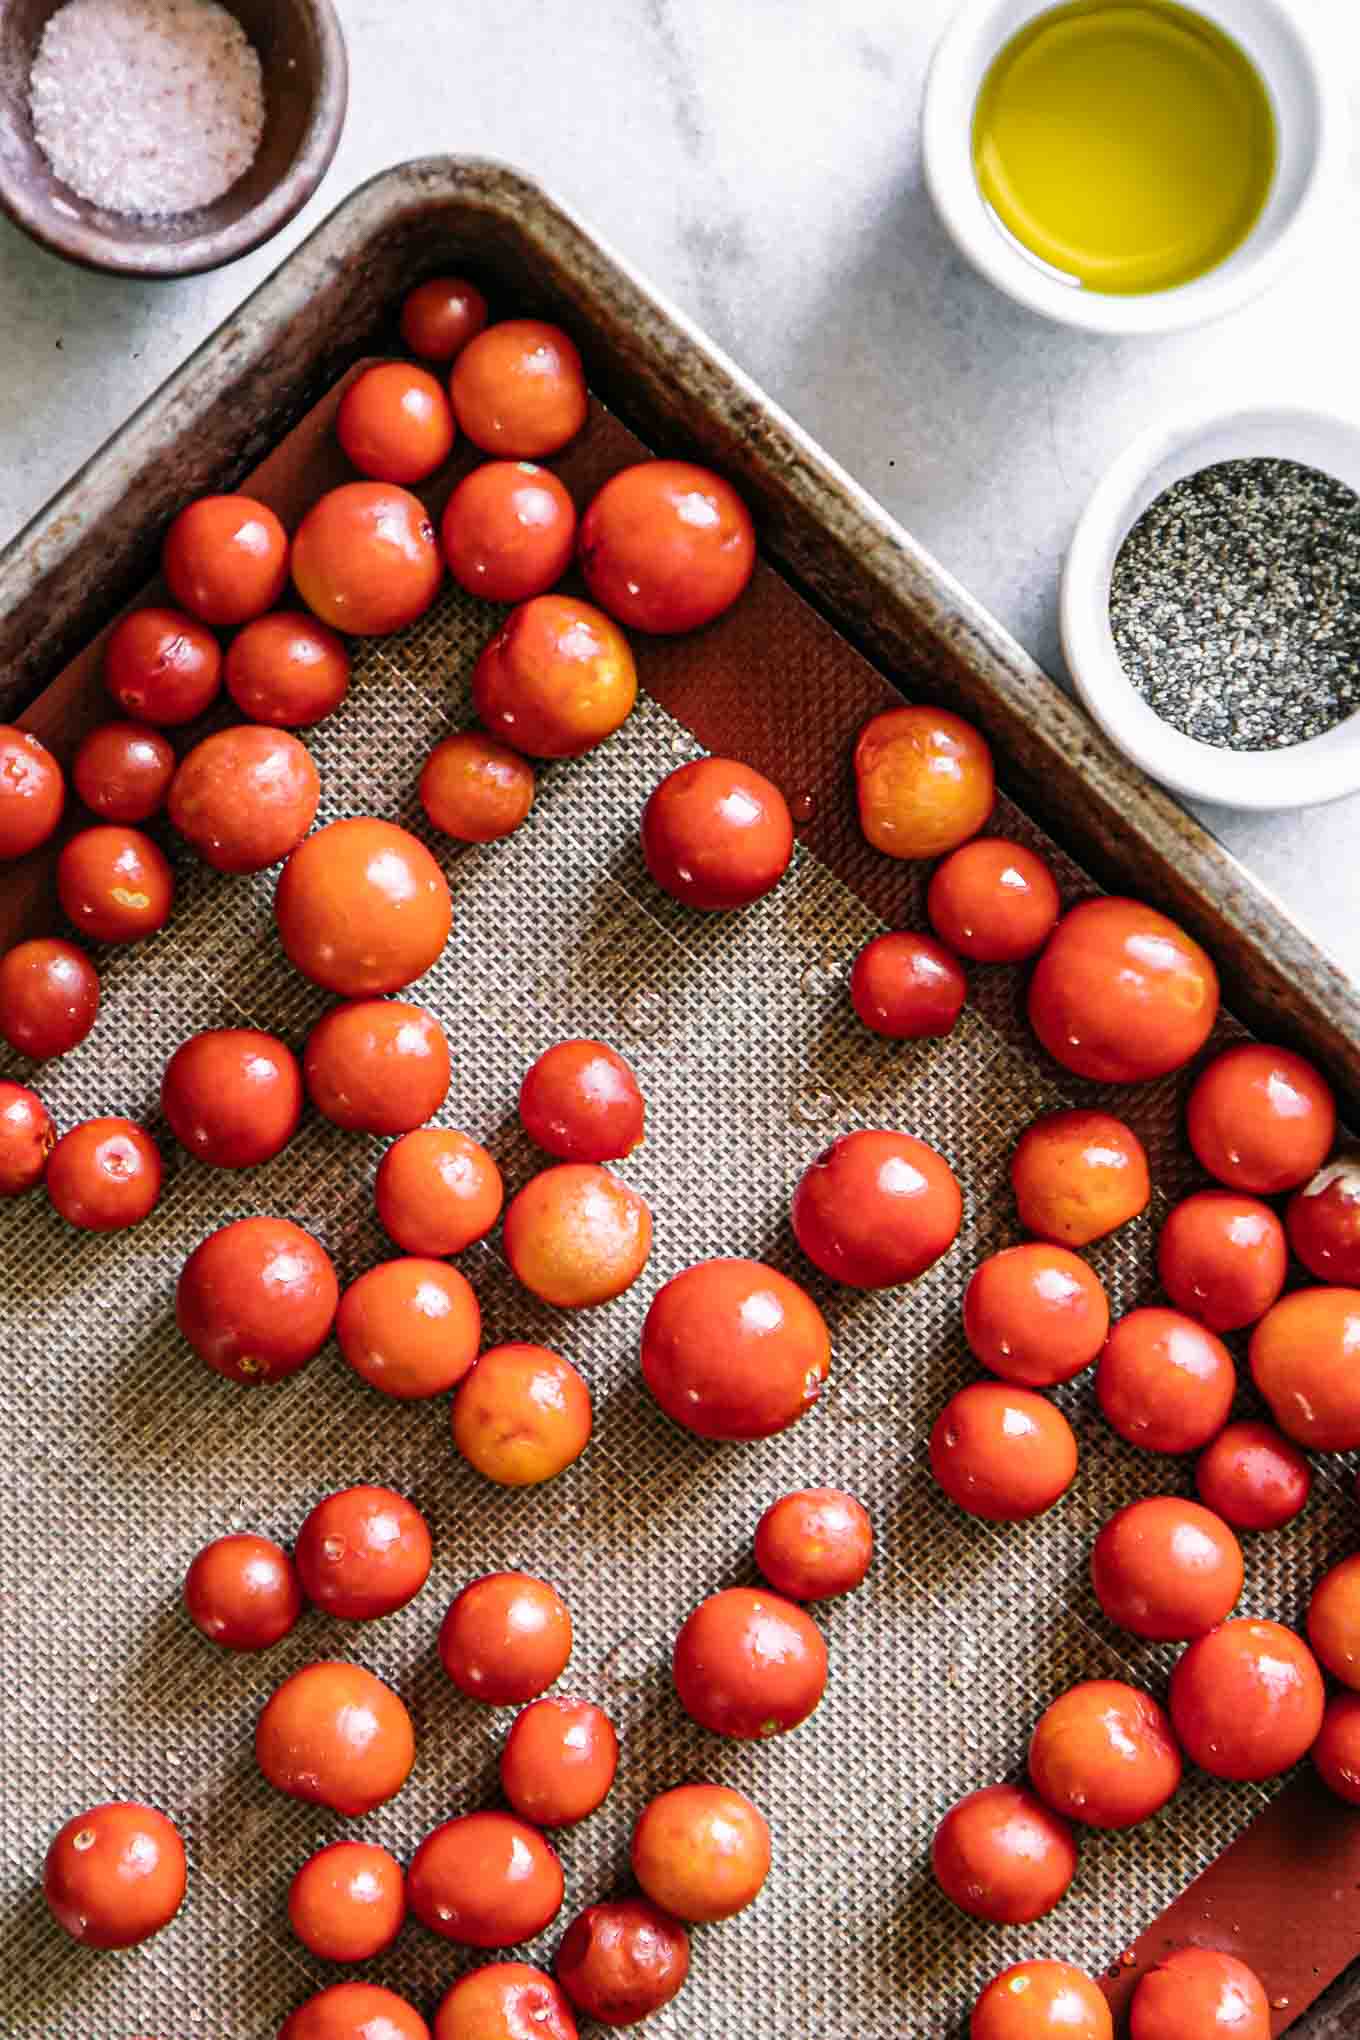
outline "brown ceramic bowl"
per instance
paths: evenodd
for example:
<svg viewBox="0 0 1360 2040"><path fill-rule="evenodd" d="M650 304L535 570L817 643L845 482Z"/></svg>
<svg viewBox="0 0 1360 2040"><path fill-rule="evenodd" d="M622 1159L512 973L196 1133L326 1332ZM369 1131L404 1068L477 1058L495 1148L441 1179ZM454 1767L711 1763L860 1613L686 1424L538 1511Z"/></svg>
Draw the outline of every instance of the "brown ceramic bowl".
<svg viewBox="0 0 1360 2040"><path fill-rule="evenodd" d="M58 254L93 268L141 277L181 276L228 264L266 240L292 218L316 188L335 154L347 103L347 65L343 37L331 0L223 0L248 34L262 60L267 118L259 150L248 171L215 203L181 215L154 220L119 214L93 205L55 177L34 138L27 95L30 70L42 31L61 0L0 0L0 207L35 240Z"/></svg>

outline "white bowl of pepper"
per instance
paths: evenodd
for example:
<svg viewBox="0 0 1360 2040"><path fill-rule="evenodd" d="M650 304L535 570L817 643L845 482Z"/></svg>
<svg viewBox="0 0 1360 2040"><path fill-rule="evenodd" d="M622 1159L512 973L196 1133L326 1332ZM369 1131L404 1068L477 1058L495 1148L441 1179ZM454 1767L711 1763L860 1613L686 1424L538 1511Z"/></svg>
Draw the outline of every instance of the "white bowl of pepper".
<svg viewBox="0 0 1360 2040"><path fill-rule="evenodd" d="M1063 647L1077 693L1096 722L1142 769L1178 793L1238 809L1277 810L1320 804L1360 790L1360 417L1262 403L1229 411L1195 409L1151 430L1117 461L1095 490L1077 526L1064 567L1060 607Z"/></svg>

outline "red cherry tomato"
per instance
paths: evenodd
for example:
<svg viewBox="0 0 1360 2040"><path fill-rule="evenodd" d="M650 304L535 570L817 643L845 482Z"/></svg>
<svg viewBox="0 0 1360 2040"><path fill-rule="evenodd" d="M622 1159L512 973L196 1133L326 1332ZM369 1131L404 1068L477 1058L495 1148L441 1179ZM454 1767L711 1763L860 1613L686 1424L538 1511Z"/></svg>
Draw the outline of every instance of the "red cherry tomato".
<svg viewBox="0 0 1360 2040"><path fill-rule="evenodd" d="M532 1294L559 1308L581 1308L608 1302L633 1285L646 1265L652 1242L652 1213L642 1196L603 1167L563 1162L530 1179L510 1202L505 1213L502 1236L504 1252L514 1274Z"/></svg>
<svg viewBox="0 0 1360 2040"><path fill-rule="evenodd" d="M162 574L177 605L212 626L235 626L259 615L276 603L288 579L290 541L273 510L245 494L202 497L182 510L169 527L162 554Z"/></svg>
<svg viewBox="0 0 1360 2040"><path fill-rule="evenodd" d="M962 1218L962 1194L951 1168L931 1146L908 1135L885 1131L859 1131L840 1136L806 1168L795 1190L791 1210L793 1231L803 1251L823 1273L848 1286L871 1289L893 1286L916 1279L946 1251L957 1236Z"/></svg>
<svg viewBox="0 0 1360 2040"><path fill-rule="evenodd" d="M875 1032L893 1039L915 1039L945 1036L952 1030L964 1006L968 981L955 958L940 942L908 930L880 935L869 942L857 955L850 978L851 1001L860 1020Z"/></svg>
<svg viewBox="0 0 1360 2040"><path fill-rule="evenodd" d="M1113 1325L1097 1366L1096 1390L1102 1413L1121 1437L1144 1450L1167 1453L1197 1451L1223 1428L1238 1386L1232 1357L1220 1339L1192 1319L1172 1310L1145 1308L1131 1311Z"/></svg>
<svg viewBox="0 0 1360 2040"><path fill-rule="evenodd" d="M1311 1451L1344 1451L1360 1445L1360 1288L1321 1288L1294 1292L1277 1302L1253 1330L1248 1357L1253 1378L1281 1431Z"/></svg>
<svg viewBox="0 0 1360 2040"><path fill-rule="evenodd" d="M392 1134L410 1132L431 1118L445 1099L450 1079L449 1047L443 1030L431 1012L412 1003L362 998L331 1009L313 1026L303 1054L304 1078L313 1106L334 1124L350 1130Z"/></svg>
<svg viewBox="0 0 1360 2040"><path fill-rule="evenodd" d="M1344 1686L1360 1690L1360 1553L1338 1562L1319 1581L1312 1594L1307 1617L1307 1634L1314 1653L1323 1667Z"/></svg>
<svg viewBox="0 0 1360 2040"><path fill-rule="evenodd" d="M455 581L468 592L491 601L517 603L551 589L570 564L576 536L577 516L568 490L552 472L528 461L491 461L473 470L455 489L445 509L441 525L441 542L448 567Z"/></svg>
<svg viewBox="0 0 1360 2040"><path fill-rule="evenodd" d="M338 1285L333 1265L318 1241L287 1219L259 1217L234 1221L205 1238L186 1261L177 1287L176 1314L180 1331L205 1365L244 1386L272 1382L296 1372L319 1351L329 1334L338 1303Z"/></svg>
<svg viewBox="0 0 1360 2040"><path fill-rule="evenodd" d="M1302 1185L1320 1169L1331 1149L1336 1127L1336 1105L1331 1089L1312 1065L1288 1050L1243 1042L1214 1059L1198 1078L1187 1102L1186 1121L1190 1143L1201 1164L1214 1178L1236 1190L1269 1196Z"/></svg>
<svg viewBox="0 0 1360 2040"><path fill-rule="evenodd" d="M1236 1957L1220 1951L1192 1946L1174 1950L1140 1979L1129 2009L1129 2040L1271 2040L1270 2002L1256 1973Z"/></svg>
<svg viewBox="0 0 1360 2040"><path fill-rule="evenodd" d="M442 1999L435 2018L434 2040L578 2040L578 2028L564 1993L547 1973L528 1964L504 1962L485 1965L461 1977Z"/></svg>
<svg viewBox="0 0 1360 2040"><path fill-rule="evenodd" d="M428 850L405 829L368 816L334 821L313 833L288 857L275 892L275 913L283 949L297 969L321 986L349 999L398 992L429 968L441 953L451 927L452 909L447 880Z"/></svg>
<svg viewBox="0 0 1360 2040"><path fill-rule="evenodd" d="M1289 1769L1309 1750L1321 1727L1325 1698L1323 1679L1311 1652L1293 1632L1273 1622L1242 1618L1227 1621L1190 1644L1177 1663L1170 1683L1169 1706L1176 1733L1187 1756L1204 1770L1221 1778L1259 1781Z"/></svg>
<svg viewBox="0 0 1360 2040"><path fill-rule="evenodd" d="M477 448L504 458L537 460L562 448L586 423L588 400L580 356L573 342L560 328L542 321L519 319L499 322L478 333L457 353L449 389L458 426Z"/></svg>
<svg viewBox="0 0 1360 2040"><path fill-rule="evenodd" d="M596 1810L610 1791L618 1763L618 1739L612 1724L602 1710L587 1701L549 1696L537 1699L517 1715L500 1756L501 1786L513 1810L538 1826L553 1828L578 1822Z"/></svg>
<svg viewBox="0 0 1360 2040"><path fill-rule="evenodd" d="M249 722L215 733L196 745L181 762L170 788L168 811L171 822L212 869L238 874L261 870L287 856L301 841L314 821L320 794L320 778L312 758L300 740L285 730Z"/></svg>
<svg viewBox="0 0 1360 2040"><path fill-rule="evenodd" d="M61 1828L48 1849L43 1876L44 1897L56 1922L74 1939L93 1949L123 1949L143 1942L166 1926L178 1911L185 1895L187 1872L183 1842L174 1824L160 1811L132 1802L109 1802L77 1814Z"/></svg>
<svg viewBox="0 0 1360 2040"><path fill-rule="evenodd" d="M429 821L443 833L461 842L488 842L506 837L522 824L531 809L535 791L535 775L531 764L508 746L478 731L461 731L438 742L426 758L419 781L419 795Z"/></svg>
<svg viewBox="0 0 1360 2040"><path fill-rule="evenodd" d="M383 483L410 484L426 479L447 460L454 444L455 428L451 406L439 381L427 371L405 362L393 361L375 365L361 372L346 388L336 415L336 436L349 461L364 475Z"/></svg>
<svg viewBox="0 0 1360 2040"><path fill-rule="evenodd" d="M410 1714L397 1694L371 1672L341 1661L320 1661L301 1668L277 1688L257 1720L254 1754L266 1780L284 1794L352 1816L367 1815L395 1795L404 1784L414 1762L415 1740Z"/></svg>
<svg viewBox="0 0 1360 2040"><path fill-rule="evenodd" d="M634 1826L631 1848L632 1871L646 1896L665 1911L689 1923L707 1923L730 1918L750 1904L764 1885L771 1863L771 1834L764 1816L745 1794L725 1786L699 1783L679 1786L649 1801Z"/></svg>
<svg viewBox="0 0 1360 2040"><path fill-rule="evenodd" d="M375 1194L378 1219L395 1243L409 1253L433 1256L459 1253L490 1230L500 1213L504 1193L500 1170L486 1150L464 1133L444 1128L421 1128L400 1138L385 1153L376 1175Z"/></svg>
<svg viewBox="0 0 1360 2040"><path fill-rule="evenodd" d="M782 792L772 781L738 760L706 756L675 769L654 789L643 811L641 827L644 857L651 876L662 889L686 906L705 912L740 908L767 894L781 880L791 861L794 841L792 818Z"/></svg>
<svg viewBox="0 0 1360 2040"><path fill-rule="evenodd" d="M1205 1505L1236 1528L1255 1530L1276 1529L1297 1516L1307 1504L1312 1482L1311 1469L1305 1455L1269 1425L1252 1420L1230 1424L1208 1445L1196 1465L1196 1486Z"/></svg>
<svg viewBox="0 0 1360 2040"><path fill-rule="evenodd" d="M1329 1789L1348 1803L1360 1805L1360 1692L1346 1691L1333 1696L1327 1703L1322 1727L1310 1753L1319 1776Z"/></svg>
<svg viewBox="0 0 1360 2040"><path fill-rule="evenodd" d="M747 1439L769 1436L785 1429L813 1407L830 1369L830 1337L822 1315L806 1292L779 1272L758 1261L732 1258L702 1262L676 1275L657 1292L647 1313L642 1336L642 1369L648 1387L667 1417L706 1438Z"/></svg>
<svg viewBox="0 0 1360 2040"><path fill-rule="evenodd" d="M112 628L104 649L103 674L106 690L127 716L139 723L167 727L184 725L202 715L217 697L221 684L222 654L217 640L204 624L178 610L146 606L129 612ZM111 818L135 821L136 815Z"/></svg>
<svg viewBox="0 0 1360 2040"><path fill-rule="evenodd" d="M1109 1306L1103 1287L1088 1265L1063 1247L1046 1243L1030 1243L1002 1250L982 1262L972 1276L964 1296L963 1321L968 1345L980 1363L1002 1379L1020 1386L1043 1389L1073 1378L1091 1364L1100 1352L1109 1328Z"/></svg>
<svg viewBox="0 0 1360 2040"><path fill-rule="evenodd" d="M1144 1210L1152 1193L1146 1152L1131 1128L1106 1113L1079 1109L1050 1113L1034 1121L1018 1142L1011 1164L1011 1178L1021 1225L1044 1238L1071 1247L1083 1246L1119 1228Z"/></svg>
<svg viewBox="0 0 1360 2040"><path fill-rule="evenodd" d="M860 826L867 841L882 853L904 859L932 858L953 850L979 832L990 815L995 799L994 769L989 747L977 730L951 712L920 705L885 711L871 718L859 733L854 758Z"/></svg>
<svg viewBox="0 0 1360 2040"><path fill-rule="evenodd" d="M96 1020L101 984L93 963L74 945L58 938L38 938L20 943L0 957L0 1036L17 1052L38 1060L66 1054L86 1038Z"/></svg>
<svg viewBox="0 0 1360 2040"><path fill-rule="evenodd" d="M175 886L170 867L157 845L138 829L105 824L76 832L65 844L57 860L56 881L61 907L75 928L94 942L114 943L139 940L159 930L168 921Z"/></svg>
<svg viewBox="0 0 1360 2040"><path fill-rule="evenodd" d="M672 1664L676 1691L683 1707L700 1725L714 1733L738 1739L768 1738L795 1728L810 1716L822 1699L829 1664L822 1634L802 1608L776 1594L745 1588L731 1588L709 1596L688 1616L677 1637Z"/></svg>
<svg viewBox="0 0 1360 2040"><path fill-rule="evenodd" d="M380 1985L355 1981L329 1987L313 1996L296 2009L281 2028L277 2040L430 2040L430 2030L421 2015L404 1999Z"/></svg>
<svg viewBox="0 0 1360 2040"><path fill-rule="evenodd" d="M1173 1208L1164 1225L1158 1241L1158 1269L1164 1289L1175 1306L1218 1333L1239 1329L1258 1320L1277 1299L1284 1285L1288 1256L1284 1229L1274 1212L1258 1200L1227 1191L1200 1191Z"/></svg>
<svg viewBox="0 0 1360 2040"><path fill-rule="evenodd" d="M475 1293L465 1277L439 1260L411 1256L382 1262L357 1278L343 1293L336 1316L336 1338L347 1361L366 1382L388 1395L403 1399L425 1398L451 1389L467 1374L477 1357L481 1332L481 1315Z"/></svg>
<svg viewBox="0 0 1360 2040"><path fill-rule="evenodd" d="M1083 1972L1066 1963L1040 1959L1015 1964L993 1979L976 2001L970 2020L969 2040L1113 2040L1114 2030L1109 2005L1095 1983Z"/></svg>
<svg viewBox="0 0 1360 2040"><path fill-rule="evenodd" d="M1206 1633L1228 1618L1244 1587L1244 1563L1241 1547L1229 1528L1210 1510L1180 1496L1147 1497L1118 1510L1102 1528L1092 1549L1091 1570L1093 1588L1107 1619L1137 1636L1155 1640L1186 1640Z"/></svg>
<svg viewBox="0 0 1360 2040"><path fill-rule="evenodd" d="M45 1183L53 1208L72 1225L95 1232L113 1232L142 1222L154 1208L160 1193L163 1171L160 1155L152 1139L136 1123L116 1116L81 1121L58 1140L47 1161Z"/></svg>
<svg viewBox="0 0 1360 2040"><path fill-rule="evenodd" d="M293 1629L302 1611L302 1591L293 1562L280 1546L258 1535L241 1534L223 1537L201 1548L190 1565L184 1585L184 1600L191 1622L208 1640L231 1651L252 1652L273 1646Z"/></svg>
<svg viewBox="0 0 1360 2040"><path fill-rule="evenodd" d="M99 821L134 825L146 820L162 809L177 766L176 753L160 731L144 723L118 721L99 725L83 740L72 764L72 781L79 798Z"/></svg>
<svg viewBox="0 0 1360 2040"><path fill-rule="evenodd" d="M1291 1197L1285 1214L1289 1242L1300 1261L1319 1282L1360 1287L1360 1154L1352 1150L1333 1159Z"/></svg>
<svg viewBox="0 0 1360 2040"><path fill-rule="evenodd" d="M555 1965L558 1977L571 2002L586 2016L608 2027L635 2024L671 2001L683 1986L689 1968L689 1943L684 1928L669 1915L643 1900L629 1899L590 1906L573 1920L557 1950Z"/></svg>
<svg viewBox="0 0 1360 2040"><path fill-rule="evenodd" d="M435 277L415 287L404 299L399 322L402 338L413 353L435 362L450 362L487 323L488 307L482 292L467 279L456 277ZM544 2035L544 2040L556 2040L554 2035Z"/></svg>
<svg viewBox="0 0 1360 2040"><path fill-rule="evenodd" d="M729 608L748 586L755 564L755 536L749 512L732 485L707 469L680 461L650 460L618 471L594 496L581 522L580 555L583 574L595 600L627 627L654 634L674 634L701 628Z"/></svg>
<svg viewBox="0 0 1360 2040"><path fill-rule="evenodd" d="M258 723L279 727L310 726L332 713L347 696L351 663L342 639L333 631L302 611L279 611L254 619L236 635L227 653L224 670L227 691L243 715Z"/></svg>
<svg viewBox="0 0 1360 2040"><path fill-rule="evenodd" d="M1049 1913L1067 1892L1077 1869L1077 1847L1071 1826L1048 1808L1033 1792L1008 1784L998 1784L973 1792L952 1806L938 1825L932 1845L932 1868L943 1893L960 1909L976 1917L1001 1924L1026 1924Z"/></svg>
<svg viewBox="0 0 1360 2040"><path fill-rule="evenodd" d="M565 1881L558 1858L540 1833L513 1815L497 1811L467 1813L436 1828L418 1847L407 1871L409 1908L425 1927L445 1939L480 1948L504 1948L531 1939L550 1923L561 1907Z"/></svg>
<svg viewBox="0 0 1360 2040"><path fill-rule="evenodd" d="M571 1618L565 1600L546 1582L523 1572L501 1572L474 1580L452 1601L439 1632L439 1653L445 1671L462 1693L491 1705L520 1705L538 1697L560 1676L570 1657L573 1639Z"/></svg>
<svg viewBox="0 0 1360 2040"><path fill-rule="evenodd" d="M363 1962L387 1949L396 1938L405 1917L405 1889L401 1866L387 1850L371 1844L343 1840L321 1850L302 1865L289 1887L288 1908L290 1924L299 1941L320 1959L349 1963Z"/></svg>
<svg viewBox="0 0 1360 2040"><path fill-rule="evenodd" d="M513 1343L487 1349L454 1398L452 1418L454 1442L461 1455L485 1477L507 1487L534 1485L553 1478L582 1454L592 1432L592 1409L589 1389L579 1372L558 1354L533 1344Z"/></svg>
<svg viewBox="0 0 1360 2040"><path fill-rule="evenodd" d="M65 803L65 784L62 770L52 753L34 735L10 725L0 725L0 861L24 856L48 840L59 824Z"/></svg>
<svg viewBox="0 0 1360 2040"><path fill-rule="evenodd" d="M850 1494L830 1487L789 1492L770 1505L761 1516L755 1535L754 1552L757 1567L775 1591L795 1601L820 1601L859 1587L867 1573L874 1543L868 1510Z"/></svg>
<svg viewBox="0 0 1360 2040"><path fill-rule="evenodd" d="M622 632L604 613L573 597L545 593L515 607L477 659L472 682L474 709L487 730L530 756L551 759L579 756L599 744L621 726L635 706L638 682L632 653Z"/></svg>
<svg viewBox="0 0 1360 2040"><path fill-rule="evenodd" d="M324 494L307 513L295 534L292 564L295 585L308 609L331 629L359 636L385 635L406 628L428 610L438 594L443 575L443 564L430 515L417 497L395 484L369 481L344 484Z"/></svg>
<svg viewBox="0 0 1360 2040"><path fill-rule="evenodd" d="M19 1195L42 1182L49 1157L57 1141L56 1129L50 1115L39 1097L31 1090L7 1080L0 1080L0 1198Z"/></svg>
<svg viewBox="0 0 1360 2040"><path fill-rule="evenodd" d="M1144 1082L1166 1074L1191 1060L1203 1048L1218 1015L1218 978L1209 956L1178 925L1152 908L1128 899L1102 898L1085 901L1062 916L1029 980L1029 1020L1042 1046L1056 1061L1080 1076L1107 1083Z"/></svg>
<svg viewBox="0 0 1360 2040"><path fill-rule="evenodd" d="M206 1030L181 1044L167 1064L161 1087L161 1109L175 1137L188 1152L209 1166L234 1169L256 1166L278 1155L297 1130L303 1106L302 1076L296 1058L282 1041L257 1029Z"/></svg>
<svg viewBox="0 0 1360 2040"><path fill-rule="evenodd" d="M519 1091L519 1114L525 1130L536 1144L555 1156L574 1162L599 1163L629 1155L644 1139L645 1106L635 1075L624 1058L601 1041L572 1038L545 1051L526 1073Z"/></svg>
<svg viewBox="0 0 1360 2040"><path fill-rule="evenodd" d="M1117 1680L1091 1680L1073 1686L1055 1700L1040 1717L1029 1746L1028 1765L1031 1782L1044 1802L1067 1819L1099 1828L1127 1828L1148 1819L1169 1801L1181 1781L1182 1763L1168 1716L1150 1694Z"/></svg>
<svg viewBox="0 0 1360 2040"><path fill-rule="evenodd" d="M1076 1477L1077 1444L1069 1422L1059 1409L1031 1391L995 1382L976 1382L958 1391L942 1410L930 1435L930 1458L933 1475L948 1497L969 1513L993 1521L1019 1521L1043 1513L1061 1498Z"/></svg>
<svg viewBox="0 0 1360 2040"><path fill-rule="evenodd" d="M934 873L927 894L927 914L938 937L954 951L976 963L1015 963L1036 954L1051 934L1061 909L1057 884L1047 863L1033 851L1005 838L978 837L948 855Z"/></svg>
<svg viewBox="0 0 1360 2040"><path fill-rule="evenodd" d="M424 1518L411 1502L386 1487L359 1485L331 1494L318 1503L305 1519L296 1539L295 1563L307 1599L327 1613L343 1620L368 1621L393 1613L410 1602L425 1584L432 1561L432 1543Z"/></svg>

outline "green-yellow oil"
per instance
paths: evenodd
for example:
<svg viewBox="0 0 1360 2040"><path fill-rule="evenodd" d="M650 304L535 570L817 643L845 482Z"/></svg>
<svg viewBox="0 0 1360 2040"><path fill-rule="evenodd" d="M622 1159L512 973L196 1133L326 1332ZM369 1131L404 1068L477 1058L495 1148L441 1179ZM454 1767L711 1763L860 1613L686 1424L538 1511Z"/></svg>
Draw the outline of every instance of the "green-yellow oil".
<svg viewBox="0 0 1360 2040"><path fill-rule="evenodd" d="M1100 293L1137 295L1190 283L1226 259L1251 231L1267 199L1276 166L1276 130L1270 100L1255 66L1233 39L1203 16L1168 0L1069 0L1032 20L1001 49L984 80L974 115L973 154L981 191L1000 223L1029 253L1073 283Z"/></svg>

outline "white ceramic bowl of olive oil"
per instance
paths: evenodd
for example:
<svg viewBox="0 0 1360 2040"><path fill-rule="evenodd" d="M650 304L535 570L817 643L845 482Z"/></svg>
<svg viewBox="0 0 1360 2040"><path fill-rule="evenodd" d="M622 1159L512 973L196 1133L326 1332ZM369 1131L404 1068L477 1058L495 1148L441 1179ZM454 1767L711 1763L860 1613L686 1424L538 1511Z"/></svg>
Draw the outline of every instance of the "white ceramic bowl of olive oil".
<svg viewBox="0 0 1360 2040"><path fill-rule="evenodd" d="M926 88L922 130L926 180L943 223L962 253L1003 292L1040 314L1089 331L1125 335L1162 333L1219 318L1276 282L1322 225L1345 162L1348 62L1325 0L990 0L964 0L936 50Z"/></svg>

